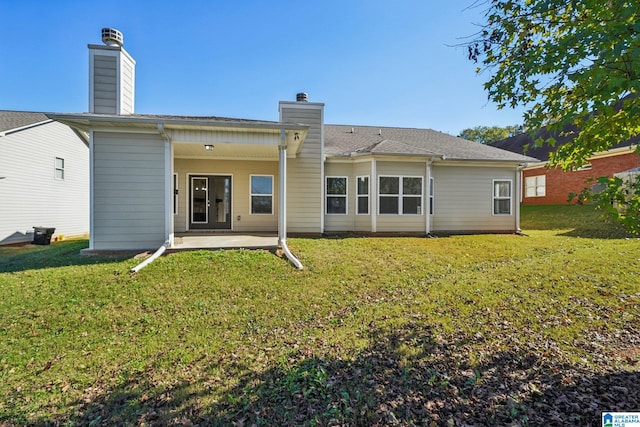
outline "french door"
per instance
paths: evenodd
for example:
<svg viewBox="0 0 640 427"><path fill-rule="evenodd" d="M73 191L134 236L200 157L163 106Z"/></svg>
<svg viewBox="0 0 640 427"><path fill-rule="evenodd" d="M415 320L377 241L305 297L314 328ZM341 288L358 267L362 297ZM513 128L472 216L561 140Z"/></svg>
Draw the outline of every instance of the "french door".
<svg viewBox="0 0 640 427"><path fill-rule="evenodd" d="M191 229L231 229L231 176L190 176L190 217L189 224Z"/></svg>

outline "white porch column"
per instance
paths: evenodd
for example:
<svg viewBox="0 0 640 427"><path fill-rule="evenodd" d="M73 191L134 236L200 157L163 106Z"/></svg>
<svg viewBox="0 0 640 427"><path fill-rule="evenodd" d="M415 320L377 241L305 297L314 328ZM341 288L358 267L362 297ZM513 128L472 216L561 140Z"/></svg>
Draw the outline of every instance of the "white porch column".
<svg viewBox="0 0 640 427"><path fill-rule="evenodd" d="M378 191L377 166L375 157L373 157L371 165L371 186L370 184L371 192L371 232L376 234L377 230L377 218L378 206L377 208L378 196Z"/></svg>
<svg viewBox="0 0 640 427"><path fill-rule="evenodd" d="M514 190L515 193L513 198L515 205L515 223L516 233L521 233L520 220L520 205L522 198L522 171L525 166L516 166L516 172Z"/></svg>
<svg viewBox="0 0 640 427"><path fill-rule="evenodd" d="M281 138L279 148L279 194L278 201L279 199L278 210L278 244L282 246L282 241L286 241L286 185L286 152L287 148L285 130L281 128Z"/></svg>
<svg viewBox="0 0 640 427"><path fill-rule="evenodd" d="M431 203L430 205L431 197L431 184L430 186L431 178L431 165L433 161L432 159L426 161L426 184L425 182L426 190L426 201L425 205L426 205L424 210L426 215L425 222L425 229L426 235L430 235L430 229L431 225L430 220L431 211L430 213Z"/></svg>

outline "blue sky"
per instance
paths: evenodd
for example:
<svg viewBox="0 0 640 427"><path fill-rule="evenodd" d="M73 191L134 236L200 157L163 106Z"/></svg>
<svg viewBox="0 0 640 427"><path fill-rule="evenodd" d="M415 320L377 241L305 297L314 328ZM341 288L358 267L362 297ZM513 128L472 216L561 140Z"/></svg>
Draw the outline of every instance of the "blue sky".
<svg viewBox="0 0 640 427"><path fill-rule="evenodd" d="M191 115L209 115L267 120L278 120L278 100L294 100L297 92L308 92L310 101L325 103L325 122L337 124L431 128L453 134L477 125L508 125L522 123L522 110L498 110L488 99L482 85L489 75L475 75L476 65L467 60L464 47L453 47L477 31L484 8L469 8L475 0L430 1L426 0L364 1L349 0L297 1L238 0L180 1L93 0L73 1L0 0L0 109L57 112L85 112L88 108L88 44L101 44L100 31L102 27L115 27L124 33L124 47L136 60L136 113Z"/></svg>

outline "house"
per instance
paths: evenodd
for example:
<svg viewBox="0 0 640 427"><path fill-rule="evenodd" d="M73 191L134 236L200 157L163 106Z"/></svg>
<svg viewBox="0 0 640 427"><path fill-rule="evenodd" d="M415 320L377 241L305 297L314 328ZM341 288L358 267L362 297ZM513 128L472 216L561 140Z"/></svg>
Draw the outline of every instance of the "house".
<svg viewBox="0 0 640 427"><path fill-rule="evenodd" d="M530 164L523 169L522 186L522 204L531 205L567 204L571 193L578 195L584 188L595 184L595 179L602 176L613 176L617 173L640 166L640 156L637 152L636 148L640 139L640 135L629 140L615 145L607 151L594 154L585 164L570 171L564 171L559 168L548 168L549 154L558 147L571 141L577 136L578 129L574 126L567 126L560 134L543 129L533 137L527 133L514 136L491 144L492 146L520 154L525 153L529 156L537 158L537 162ZM546 144L542 146L535 146L534 141L539 138L545 140L554 137L556 141L556 148Z"/></svg>
<svg viewBox="0 0 640 427"><path fill-rule="evenodd" d="M106 45L90 45L90 113L74 114L49 114L52 118L90 135L91 193L90 251L151 249L163 245L172 247L176 234L219 231L241 233L264 232L278 233L281 245L286 249L286 233L317 235L334 232L393 233L428 235L438 233L513 233L519 230L520 171L532 158L465 140L431 130L335 125L324 124L324 103L309 102L307 94L299 93L294 101L279 102L279 121L264 121L216 117L198 117L134 114L133 74L135 62L122 46L122 34L105 28L102 35Z"/></svg>
<svg viewBox="0 0 640 427"><path fill-rule="evenodd" d="M33 241L35 227L46 227L55 228L53 239L86 235L89 230L89 145L87 136L63 124L49 119L45 114L37 112L9 111L1 110L0 115L0 216L0 245Z"/></svg>

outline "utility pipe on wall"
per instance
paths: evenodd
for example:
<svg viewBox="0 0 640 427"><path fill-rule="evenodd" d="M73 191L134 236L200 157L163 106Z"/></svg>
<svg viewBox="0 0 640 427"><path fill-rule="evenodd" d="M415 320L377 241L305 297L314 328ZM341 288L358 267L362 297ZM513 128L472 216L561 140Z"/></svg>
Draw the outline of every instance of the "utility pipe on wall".
<svg viewBox="0 0 640 427"><path fill-rule="evenodd" d="M279 149L279 204L278 227L278 242L286 257L300 270L304 268L300 261L290 252L286 242L286 224L287 222L286 213L286 151L287 147L285 130L282 127Z"/></svg>

